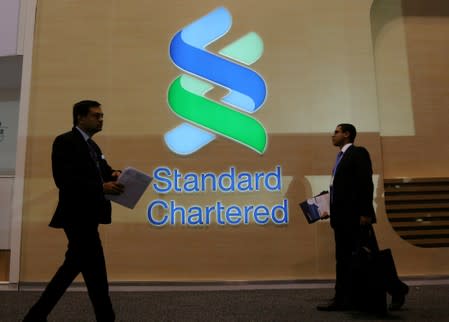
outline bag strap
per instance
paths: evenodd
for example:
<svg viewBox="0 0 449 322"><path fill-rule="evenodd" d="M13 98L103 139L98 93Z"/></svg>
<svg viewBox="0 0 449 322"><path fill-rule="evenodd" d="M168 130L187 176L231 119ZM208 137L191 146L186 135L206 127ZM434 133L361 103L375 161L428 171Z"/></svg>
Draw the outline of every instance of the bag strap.
<svg viewBox="0 0 449 322"><path fill-rule="evenodd" d="M371 223L368 225L362 226L360 227L359 236L359 247L361 248L365 248L365 250L369 250L372 253L377 253L379 252L379 248L377 240L374 229Z"/></svg>

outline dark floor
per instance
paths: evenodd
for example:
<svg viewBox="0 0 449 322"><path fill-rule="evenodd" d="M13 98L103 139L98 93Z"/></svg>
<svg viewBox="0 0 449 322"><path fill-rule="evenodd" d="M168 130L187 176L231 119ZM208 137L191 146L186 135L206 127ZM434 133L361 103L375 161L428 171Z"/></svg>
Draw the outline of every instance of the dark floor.
<svg viewBox="0 0 449 322"><path fill-rule="evenodd" d="M426 321L430 322L443 321L449 321L449 285L422 285L412 286L405 305L401 311L392 312L386 317L382 318L357 312L320 312L315 309L316 305L331 297L334 290L329 288L297 289L198 291L136 291L130 292L116 291L110 292L118 321ZM86 291L69 291L62 298L49 317L49 321L94 321L93 312ZM0 291L0 322L20 321L28 309L38 298L40 291Z"/></svg>

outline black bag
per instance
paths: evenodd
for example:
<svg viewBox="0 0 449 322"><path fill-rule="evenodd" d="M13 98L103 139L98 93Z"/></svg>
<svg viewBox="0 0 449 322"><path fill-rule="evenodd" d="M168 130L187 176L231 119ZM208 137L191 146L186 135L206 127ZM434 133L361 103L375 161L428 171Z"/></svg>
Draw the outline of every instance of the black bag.
<svg viewBox="0 0 449 322"><path fill-rule="evenodd" d="M388 257L379 251L377 243L372 225L361 229L360 242L353 253L351 261L352 293L352 301L356 308L361 310L378 314L385 314L387 311L387 302L386 297L387 289L384 266L384 260Z"/></svg>
<svg viewBox="0 0 449 322"><path fill-rule="evenodd" d="M408 286L400 280L397 273L394 261L392 254L391 249L385 249L378 252L378 263L382 276L382 281L384 285L386 290L390 295L401 294L408 294Z"/></svg>

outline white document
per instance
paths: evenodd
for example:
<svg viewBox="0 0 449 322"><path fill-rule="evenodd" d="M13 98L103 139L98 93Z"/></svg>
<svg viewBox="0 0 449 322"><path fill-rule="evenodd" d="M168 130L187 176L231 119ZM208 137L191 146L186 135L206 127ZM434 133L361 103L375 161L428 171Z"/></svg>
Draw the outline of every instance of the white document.
<svg viewBox="0 0 449 322"><path fill-rule="evenodd" d="M128 208L133 209L149 185L153 178L147 174L140 171L134 168L130 167L126 167L122 172L116 181L124 186L124 192L119 195L106 194L105 197L107 199L115 202Z"/></svg>
<svg viewBox="0 0 449 322"><path fill-rule="evenodd" d="M321 220L329 218L330 213L330 209L329 200L330 200L328 192L323 192L318 195L308 199L300 204L300 206L309 224Z"/></svg>
<svg viewBox="0 0 449 322"><path fill-rule="evenodd" d="M324 193L326 194L323 194L316 196L313 198L315 202L318 207L319 213L320 213L320 217L321 219L329 217L330 213L330 197L329 193Z"/></svg>

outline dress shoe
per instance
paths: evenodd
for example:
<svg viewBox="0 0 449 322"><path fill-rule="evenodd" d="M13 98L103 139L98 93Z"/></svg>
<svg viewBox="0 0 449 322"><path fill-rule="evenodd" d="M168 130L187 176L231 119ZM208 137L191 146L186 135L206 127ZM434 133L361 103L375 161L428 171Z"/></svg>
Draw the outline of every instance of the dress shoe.
<svg viewBox="0 0 449 322"><path fill-rule="evenodd" d="M402 306L403 306L405 302L405 298L409 291L409 288L405 283L402 288L401 292L395 293L397 294L392 294L392 298L391 303L389 307L389 310L393 311L396 310L400 310Z"/></svg>
<svg viewBox="0 0 449 322"><path fill-rule="evenodd" d="M29 310L31 311L27 313L27 314L22 321L23 322L47 322L47 318L46 317L42 317L34 313L33 310Z"/></svg>
<svg viewBox="0 0 449 322"><path fill-rule="evenodd" d="M27 315L23 320L23 322L47 322L47 319L45 318L35 317Z"/></svg>
<svg viewBox="0 0 449 322"><path fill-rule="evenodd" d="M345 311L350 310L350 306L346 304L335 301L332 301L326 304L319 305L316 307L318 311Z"/></svg>

